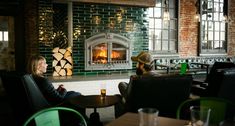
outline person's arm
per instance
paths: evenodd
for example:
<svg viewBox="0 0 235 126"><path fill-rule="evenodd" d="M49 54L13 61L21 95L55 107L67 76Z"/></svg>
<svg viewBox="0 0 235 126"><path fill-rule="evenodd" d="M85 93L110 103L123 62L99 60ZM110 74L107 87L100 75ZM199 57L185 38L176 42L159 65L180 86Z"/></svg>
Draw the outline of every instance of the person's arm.
<svg viewBox="0 0 235 126"><path fill-rule="evenodd" d="M58 88L56 90L61 94L63 94L67 92L67 91L64 87L64 85L60 84Z"/></svg>
<svg viewBox="0 0 235 126"><path fill-rule="evenodd" d="M65 96L67 92L66 90L62 92L61 93L56 90L52 84L51 81L50 82L47 78L41 77L37 79L40 79L36 82L42 92L44 96L45 97L46 97L49 102L56 103L62 102L64 100L64 96Z"/></svg>

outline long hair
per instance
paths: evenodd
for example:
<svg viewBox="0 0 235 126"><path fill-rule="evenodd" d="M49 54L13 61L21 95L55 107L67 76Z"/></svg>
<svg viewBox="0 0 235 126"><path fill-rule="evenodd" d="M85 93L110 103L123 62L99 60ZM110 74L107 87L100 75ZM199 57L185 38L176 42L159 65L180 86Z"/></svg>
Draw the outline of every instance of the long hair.
<svg viewBox="0 0 235 126"><path fill-rule="evenodd" d="M44 75L39 75L37 72L37 68L39 64L39 61L44 60L46 59L44 57L39 55L34 55L36 56L32 56L29 61L28 64L27 68L27 72L33 75L38 76L42 76Z"/></svg>

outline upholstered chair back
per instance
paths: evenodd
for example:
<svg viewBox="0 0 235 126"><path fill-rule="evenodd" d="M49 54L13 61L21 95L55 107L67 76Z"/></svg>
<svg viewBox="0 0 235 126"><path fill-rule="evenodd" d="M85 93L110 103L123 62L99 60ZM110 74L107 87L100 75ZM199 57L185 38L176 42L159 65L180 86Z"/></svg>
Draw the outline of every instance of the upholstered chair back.
<svg viewBox="0 0 235 126"><path fill-rule="evenodd" d="M138 109L142 107L151 107L159 109L159 116L175 117L176 110L180 103L189 98L192 81L192 76L188 75L166 75L166 76L144 77L136 77L132 78L128 92L128 94L125 105L126 111L137 112Z"/></svg>

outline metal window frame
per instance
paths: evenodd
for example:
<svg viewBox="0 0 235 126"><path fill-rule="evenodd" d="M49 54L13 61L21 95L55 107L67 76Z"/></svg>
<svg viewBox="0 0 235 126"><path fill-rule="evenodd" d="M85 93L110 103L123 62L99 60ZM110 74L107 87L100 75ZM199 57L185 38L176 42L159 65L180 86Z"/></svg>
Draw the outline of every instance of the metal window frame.
<svg viewBox="0 0 235 126"><path fill-rule="evenodd" d="M152 42L153 50L151 51L162 54L167 54L178 53L178 49L179 35L179 23L178 19L179 15L179 8L180 2L179 0L175 0L176 4L177 2L175 9L174 8L175 12L173 13L175 13L177 17L172 19L172 17L168 22L168 28L167 28L168 33L168 37L167 39L168 43L167 47L168 45L168 50L163 50L163 41L165 41L162 36L164 34L161 34L161 38L159 39L161 43L160 46L161 44L161 48L160 50L156 50L156 42L155 35L151 38L149 36L149 38ZM160 7L153 7L153 13L153 17L149 17L149 18L154 20L154 27L150 29L149 27L149 30L153 30L155 34L155 30L157 30L160 28L156 28L155 25L155 20L158 19L162 19L161 22L162 20L162 25L160 29L161 31L166 30L164 27L163 29L164 22L162 16L163 18L164 6L164 0L161 1L162 6ZM170 46L172 40L170 35L172 30L175 30L176 31L175 36L176 36L175 41L175 50L170 50ZM154 17L155 10L154 12L154 10L157 8L161 8L161 17ZM171 29L170 24L171 25L171 20L176 21L176 27L173 29ZM168 7L169 11L171 9L169 5ZM170 3L169 1L171 0L168 0L168 3Z"/></svg>
<svg viewBox="0 0 235 126"><path fill-rule="evenodd" d="M202 20L202 4L204 1L208 3L208 0L200 0L200 17L201 21L199 23L199 55L202 56L214 54L218 55L219 54L223 55L227 53L227 48L228 48L227 46L223 49L221 49L221 48L223 44L221 43L222 39L221 41L221 36L219 36L219 44L220 49L214 49L215 41L218 41L216 40L215 39L215 32L218 30L215 30L215 22L219 22L219 26L220 26L222 22L218 20L216 20L214 19L215 15L214 14L214 10L212 13L212 21L210 21L206 19L207 20ZM202 22L205 21L205 25L207 22L207 27L208 27L208 23L211 22L213 23L213 38L212 43L213 41L213 45L212 49L209 49L208 45L208 41L209 41L207 37L207 40L203 40L207 42L207 49L202 49L202 46L203 36L206 36L202 33L206 30L204 29L203 30ZM228 29L228 25L229 24L225 23L225 45L228 45L227 43L228 43L227 37ZM214 6L214 2L215 4L214 0L210 1L212 2L212 9L213 11L215 7ZM219 27L219 29L218 31L220 35L222 31L221 28L221 27ZM219 8L219 12L223 12L224 10ZM221 3L226 4L223 2L215 2L219 4ZM206 29L207 34L209 32L208 28Z"/></svg>

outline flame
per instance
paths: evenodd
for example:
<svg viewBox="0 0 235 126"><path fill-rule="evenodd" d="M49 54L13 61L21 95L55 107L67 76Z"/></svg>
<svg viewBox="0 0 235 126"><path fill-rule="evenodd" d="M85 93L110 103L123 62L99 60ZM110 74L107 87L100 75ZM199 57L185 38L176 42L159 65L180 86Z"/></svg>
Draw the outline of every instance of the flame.
<svg viewBox="0 0 235 126"><path fill-rule="evenodd" d="M107 55L107 51L105 50L101 50L98 55L98 56L103 57L105 57L106 59Z"/></svg>
<svg viewBox="0 0 235 126"><path fill-rule="evenodd" d="M120 57L120 53L116 52L117 51L112 51L111 57L112 59L115 58L119 58Z"/></svg>
<svg viewBox="0 0 235 126"><path fill-rule="evenodd" d="M108 54L106 49L103 48L95 51L94 52L93 57L94 55L94 61L101 62L99 63L106 64L107 62L107 60ZM116 59L120 58L120 52L116 51L112 51L111 57L112 59Z"/></svg>

